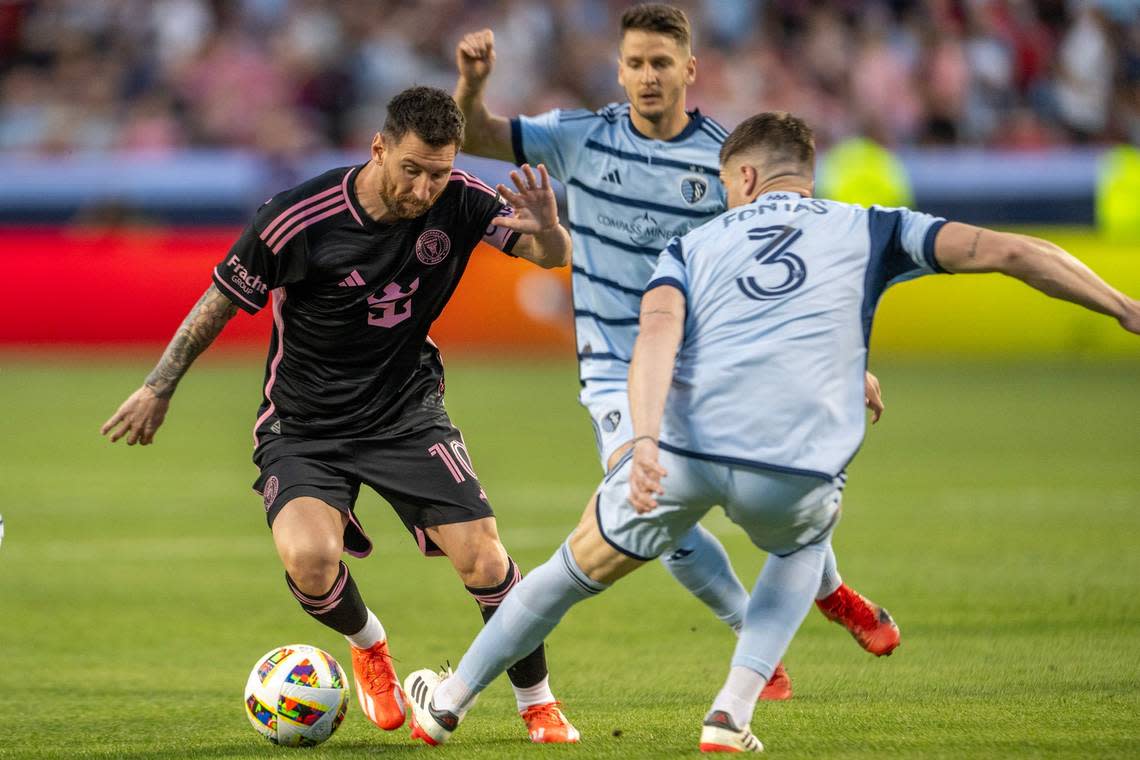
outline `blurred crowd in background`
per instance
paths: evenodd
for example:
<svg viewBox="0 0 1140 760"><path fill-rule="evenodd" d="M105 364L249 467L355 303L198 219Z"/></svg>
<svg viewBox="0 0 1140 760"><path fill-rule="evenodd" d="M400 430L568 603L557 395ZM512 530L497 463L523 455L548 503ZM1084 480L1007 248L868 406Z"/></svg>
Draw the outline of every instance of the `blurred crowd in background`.
<svg viewBox="0 0 1140 760"><path fill-rule="evenodd" d="M492 109L505 115L540 112L553 107L597 107L623 97L615 78L618 18L629 2L604 0L139 0L0 0L0 151L42 155L108 151L163 152L188 148L249 148L273 155L365 146L382 122L387 99L411 83L454 87L454 43L466 32L489 26L496 34L497 66L487 96ZM1140 141L1140 0L829 0L696 0L678 3L693 20L698 73L689 101L729 127L758 110L783 109L808 118L824 147L851 135L866 134L889 146L974 145L1026 149L1075 144Z"/></svg>

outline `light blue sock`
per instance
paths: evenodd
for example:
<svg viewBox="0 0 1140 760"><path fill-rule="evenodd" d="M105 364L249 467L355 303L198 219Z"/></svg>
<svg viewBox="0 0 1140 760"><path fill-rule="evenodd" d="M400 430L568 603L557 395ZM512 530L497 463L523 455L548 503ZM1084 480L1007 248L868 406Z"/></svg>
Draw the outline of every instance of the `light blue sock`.
<svg viewBox="0 0 1140 760"><path fill-rule="evenodd" d="M829 537L825 543L826 551L820 586L814 597L818 600L828 597L838 589L842 583L842 579L838 571L836 557Z"/></svg>
<svg viewBox="0 0 1140 760"><path fill-rule="evenodd" d="M828 546L824 544L811 544L786 557L769 556L750 597L743 628L732 661L732 666L746 668L759 674L761 679L750 682L747 693L736 693L734 680L730 678L714 702L712 710L722 709L728 711L741 727L750 723L759 689L770 677L811 607L818 588ZM751 691L757 682L760 686Z"/></svg>
<svg viewBox="0 0 1140 760"><path fill-rule="evenodd" d="M675 544L672 550L662 555L662 562L674 578L712 610L716 617L737 631L742 627L749 598L747 592L733 570L727 553L722 545L708 530L697 524Z"/></svg>
<svg viewBox="0 0 1140 760"><path fill-rule="evenodd" d="M488 621L462 658L455 673L470 691L473 698L507 668L534 650L546 637L574 604L597 595L608 587L589 578L579 567L573 557L568 545L564 543L547 562L530 572L507 596L493 617Z"/></svg>

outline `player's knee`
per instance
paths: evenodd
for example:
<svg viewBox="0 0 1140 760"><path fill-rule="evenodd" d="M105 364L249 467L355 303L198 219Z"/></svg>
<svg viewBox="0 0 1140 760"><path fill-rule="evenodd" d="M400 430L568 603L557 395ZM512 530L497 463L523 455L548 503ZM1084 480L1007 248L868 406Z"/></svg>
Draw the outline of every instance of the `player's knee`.
<svg viewBox="0 0 1140 760"><path fill-rule="evenodd" d="M277 546L287 573L299 590L309 595L318 596L326 592L333 585L339 571L340 559L343 548L340 541L331 537L320 537L314 536L302 541L296 541L284 546Z"/></svg>
<svg viewBox="0 0 1140 760"><path fill-rule="evenodd" d="M503 582L506 577L510 564L506 550L497 539L485 542L469 555L462 566L457 565L456 569L465 586L481 588L495 586Z"/></svg>

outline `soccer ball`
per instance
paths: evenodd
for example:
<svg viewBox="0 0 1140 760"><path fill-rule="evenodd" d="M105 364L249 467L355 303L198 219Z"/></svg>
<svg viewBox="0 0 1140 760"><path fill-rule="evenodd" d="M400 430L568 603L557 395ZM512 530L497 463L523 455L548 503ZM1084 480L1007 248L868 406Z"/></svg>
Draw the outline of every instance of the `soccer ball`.
<svg viewBox="0 0 1140 760"><path fill-rule="evenodd" d="M285 746L314 746L328 739L344 719L349 701L349 689L345 672L331 655L313 646L296 644L275 648L260 658L250 674L245 689L246 714L256 730L271 742Z"/></svg>

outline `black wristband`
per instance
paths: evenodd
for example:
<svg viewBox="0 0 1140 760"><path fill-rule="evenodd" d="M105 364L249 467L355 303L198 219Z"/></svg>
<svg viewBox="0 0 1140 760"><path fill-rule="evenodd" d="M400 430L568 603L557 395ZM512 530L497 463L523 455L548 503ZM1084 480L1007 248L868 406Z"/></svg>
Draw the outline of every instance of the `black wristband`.
<svg viewBox="0 0 1140 760"><path fill-rule="evenodd" d="M654 436L648 435L642 435L636 437L631 440L631 445L636 445L637 442L641 440L650 440L657 444L657 440Z"/></svg>

